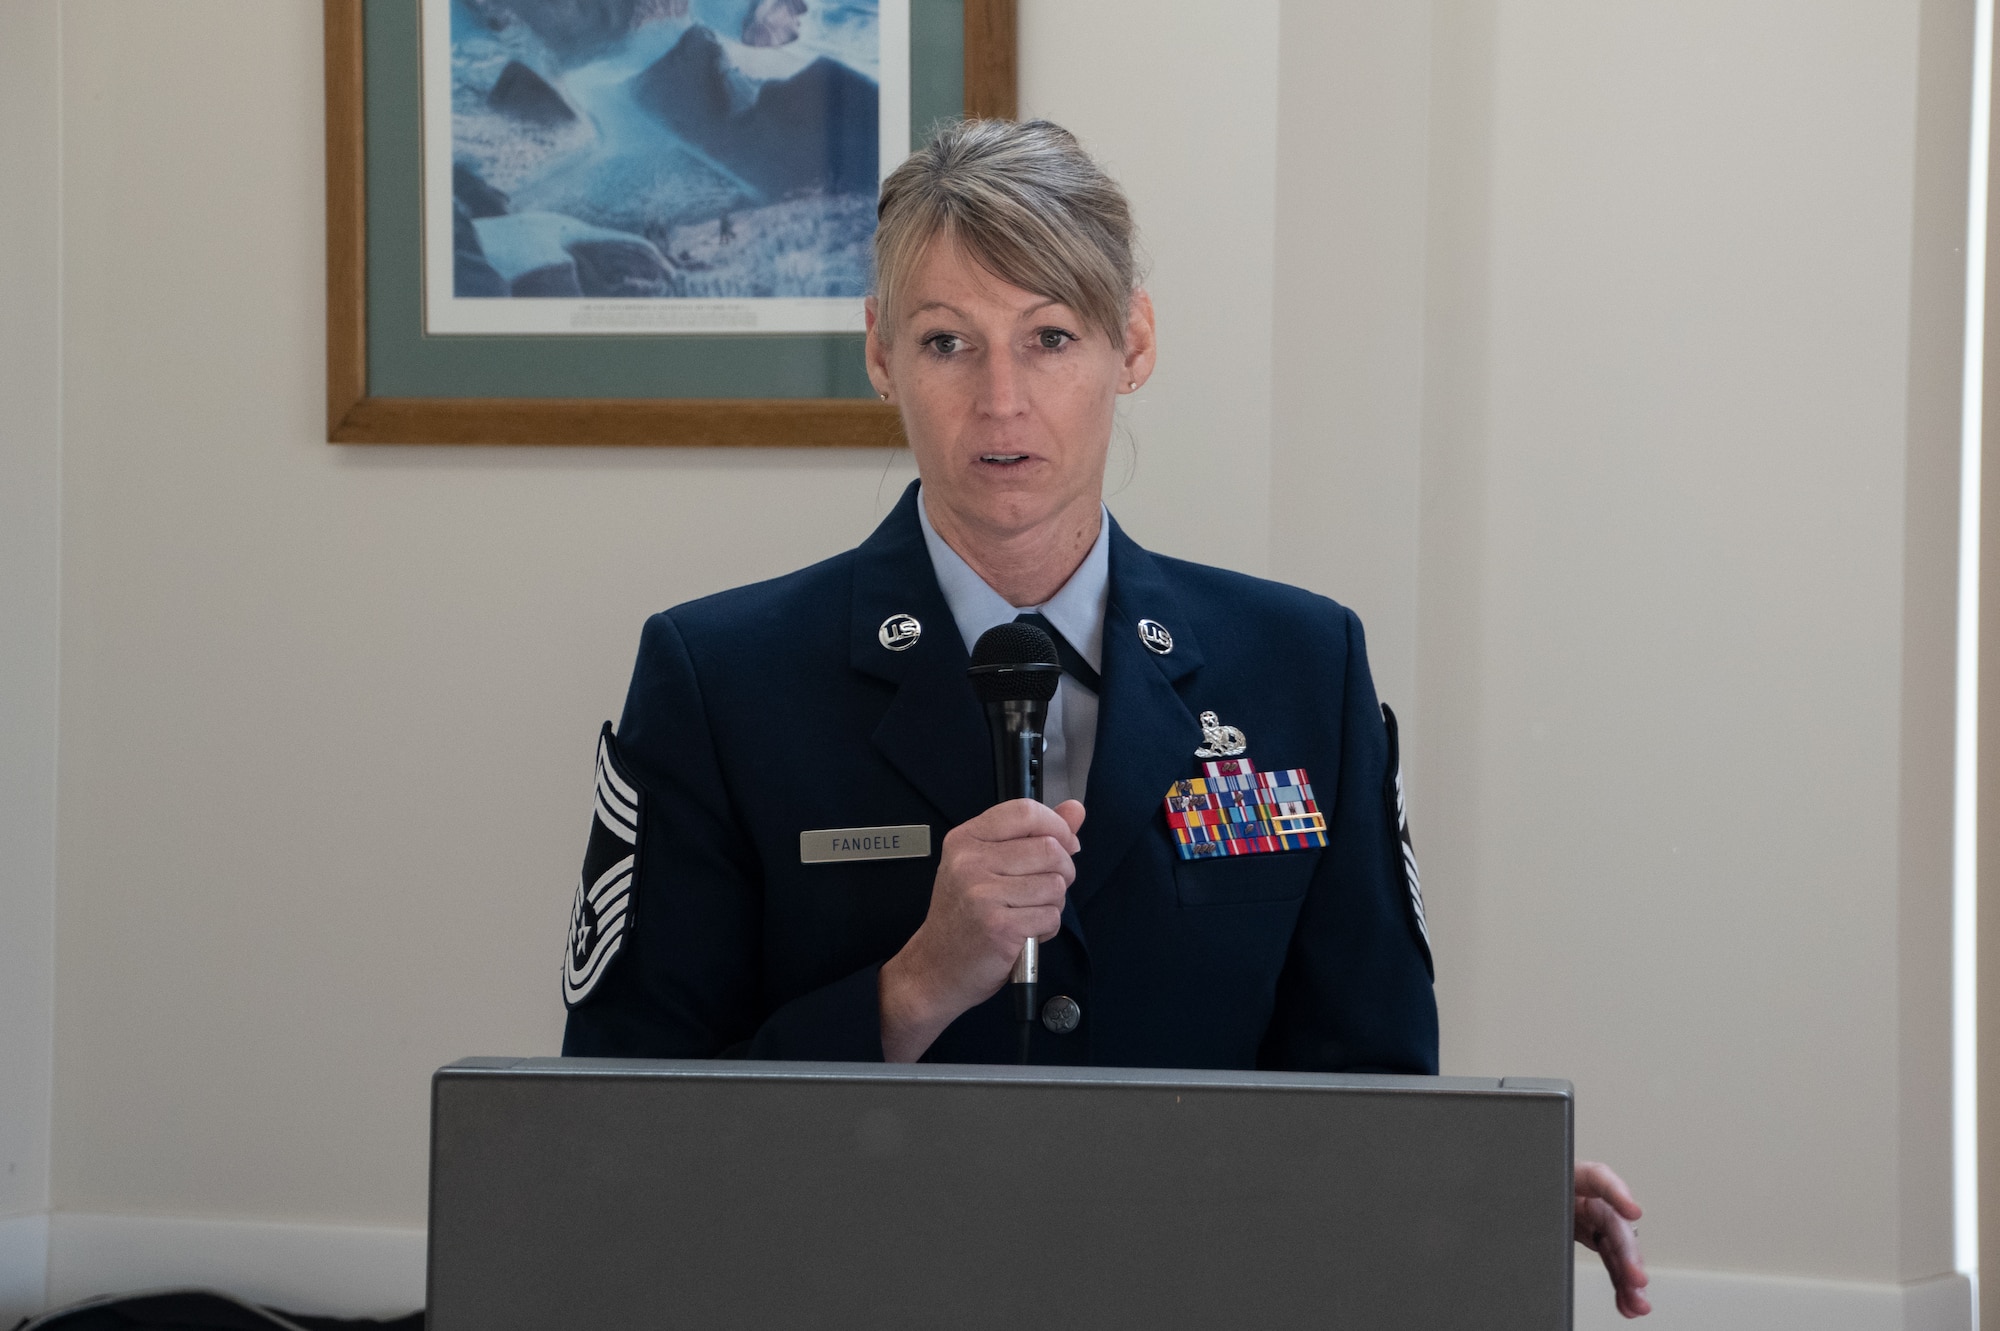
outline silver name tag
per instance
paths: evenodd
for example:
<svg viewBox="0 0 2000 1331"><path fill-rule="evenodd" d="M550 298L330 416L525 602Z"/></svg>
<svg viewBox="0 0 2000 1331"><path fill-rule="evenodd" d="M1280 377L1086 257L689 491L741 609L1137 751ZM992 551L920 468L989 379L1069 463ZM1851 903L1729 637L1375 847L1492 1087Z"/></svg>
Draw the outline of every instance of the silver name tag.
<svg viewBox="0 0 2000 1331"><path fill-rule="evenodd" d="M930 827L926 825L911 825L801 831L800 836L801 863L928 857L931 847Z"/></svg>

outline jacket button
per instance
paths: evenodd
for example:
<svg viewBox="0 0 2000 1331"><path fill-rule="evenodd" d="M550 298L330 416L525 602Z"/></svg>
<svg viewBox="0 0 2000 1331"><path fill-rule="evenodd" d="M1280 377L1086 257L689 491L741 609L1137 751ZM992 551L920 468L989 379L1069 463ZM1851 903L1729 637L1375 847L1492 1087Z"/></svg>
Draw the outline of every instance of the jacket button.
<svg viewBox="0 0 2000 1331"><path fill-rule="evenodd" d="M1044 1004L1041 1015L1042 1024L1051 1032L1060 1035L1067 1034L1075 1030L1080 1023L1081 1013L1080 1005L1067 995L1058 995L1051 998Z"/></svg>

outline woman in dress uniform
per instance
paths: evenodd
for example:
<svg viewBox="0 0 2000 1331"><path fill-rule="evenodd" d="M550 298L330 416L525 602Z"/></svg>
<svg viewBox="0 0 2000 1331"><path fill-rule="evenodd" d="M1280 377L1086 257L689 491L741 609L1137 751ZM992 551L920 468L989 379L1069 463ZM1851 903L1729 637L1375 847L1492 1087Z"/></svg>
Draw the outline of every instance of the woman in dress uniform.
<svg viewBox="0 0 2000 1331"><path fill-rule="evenodd" d="M1144 386L1155 364L1154 309L1137 276L1126 198L1066 131L1047 123L961 122L894 171L881 192L866 353L873 386L899 409L921 478L861 547L791 575L674 607L647 622L622 720L600 737L595 816L565 957L566 1055L1014 1062L1024 1037L1004 989L1026 939L1039 939L1042 1004L1027 1053L1037 1063L1435 1074L1437 1022L1422 901L1403 819L1395 721L1375 698L1357 617L1333 601L1298 589L1141 550L1107 514L1101 494L1117 399ZM965 673L979 635L1026 613L1053 636L1065 667L1046 724L1045 802L993 803L988 727ZM1578 1237L1603 1253L1628 1316L1645 1310L1630 1196L1603 1166L1578 1166ZM1230 838L1200 814L1225 786L1257 804L1254 836Z"/></svg>

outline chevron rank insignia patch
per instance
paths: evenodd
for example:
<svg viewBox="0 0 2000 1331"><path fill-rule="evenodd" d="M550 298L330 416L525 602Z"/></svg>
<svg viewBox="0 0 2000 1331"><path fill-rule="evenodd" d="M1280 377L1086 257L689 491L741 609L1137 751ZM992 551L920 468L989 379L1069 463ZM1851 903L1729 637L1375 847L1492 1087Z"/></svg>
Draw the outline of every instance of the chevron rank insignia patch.
<svg viewBox="0 0 2000 1331"><path fill-rule="evenodd" d="M1165 802L1166 817L1179 857L1186 860L1319 848L1327 845L1324 816L1318 810L1305 769L1258 772L1248 759L1233 757L1203 764L1205 776L1177 781L1168 791Z"/></svg>
<svg viewBox="0 0 2000 1331"><path fill-rule="evenodd" d="M1423 945L1427 968L1431 967L1430 944L1419 872L1411 835L1400 768L1400 746L1398 721L1387 704L1380 704L1389 739L1389 779L1385 793L1385 804L1393 808L1395 836L1399 845L1412 920Z"/></svg>
<svg viewBox="0 0 2000 1331"><path fill-rule="evenodd" d="M619 761L612 725L607 721L601 731L596 755L594 809L587 849L572 908L564 967L563 990L566 1007L575 1008L591 994L621 950L634 921L634 885L643 819L643 795Z"/></svg>

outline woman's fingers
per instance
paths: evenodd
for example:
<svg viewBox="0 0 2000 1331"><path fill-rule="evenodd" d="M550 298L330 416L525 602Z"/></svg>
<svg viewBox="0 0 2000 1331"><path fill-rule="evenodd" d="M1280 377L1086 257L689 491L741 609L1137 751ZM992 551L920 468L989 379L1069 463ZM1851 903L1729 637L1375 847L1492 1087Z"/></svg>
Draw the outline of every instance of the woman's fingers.
<svg viewBox="0 0 2000 1331"><path fill-rule="evenodd" d="M1602 1199L1627 1221L1636 1221L1642 1218L1642 1210L1621 1178L1607 1166L1599 1162L1578 1161L1574 1170L1574 1190L1578 1196Z"/></svg>
<svg viewBox="0 0 2000 1331"><path fill-rule="evenodd" d="M1070 856L1044 837L1039 844L1027 841L955 858L947 863L946 875L964 893L967 904L977 909L1003 910L1012 907L1033 907L1061 901L1076 873Z"/></svg>
<svg viewBox="0 0 2000 1331"><path fill-rule="evenodd" d="M990 873L999 878L1033 877L1050 874L1060 875L1067 881L1074 881L1074 865L1070 853L1053 838L1041 836L987 846L975 857Z"/></svg>
<svg viewBox="0 0 2000 1331"><path fill-rule="evenodd" d="M1063 874L1047 873L998 878L982 895L982 914L1010 928L1017 926L1021 912L1052 908L1059 910L1068 893L1069 877ZM1017 940L1028 936L1024 926L1013 935Z"/></svg>
<svg viewBox="0 0 2000 1331"><path fill-rule="evenodd" d="M1011 910L1003 926L994 930L994 944L1013 955L1017 954L1025 939L1031 936L1040 941L1045 941L1044 935L1051 938L1061 929L1061 905Z"/></svg>
<svg viewBox="0 0 2000 1331"><path fill-rule="evenodd" d="M1069 826L1073 834L1079 833L1087 813L1081 802L1072 799L1055 806L1054 812Z"/></svg>
<svg viewBox="0 0 2000 1331"><path fill-rule="evenodd" d="M1032 801L1018 800L996 806L948 833L922 937L924 950L938 959L937 970L965 981L960 987L975 1001L1003 978L1027 939L1051 936L1060 929L1061 910L1076 872L1072 856L1083 806L1067 800L1059 812Z"/></svg>
<svg viewBox="0 0 2000 1331"><path fill-rule="evenodd" d="M880 988L886 1058L914 1060L950 1021L1003 986L1028 937L1049 941L1060 931L1062 909L1075 872L1072 856L1081 848L1077 835L1085 817L1082 804L1070 800L1053 810L1034 801L1014 800L998 805L946 833L925 921L883 970Z"/></svg>
<svg viewBox="0 0 2000 1331"><path fill-rule="evenodd" d="M1082 821L1082 805L1067 800L1064 807L1076 806L1073 819L1033 800L1017 799L994 806L954 831L963 831L979 841L991 843L1006 843L1029 838L1052 837L1067 853L1074 854L1080 847L1076 832Z"/></svg>
<svg viewBox="0 0 2000 1331"><path fill-rule="evenodd" d="M1604 1198L1579 1195L1575 1200L1575 1236L1578 1242L1598 1253L1613 1286L1615 1302L1621 1314L1629 1318L1647 1315L1652 1307L1644 1292L1649 1280L1632 1223Z"/></svg>

